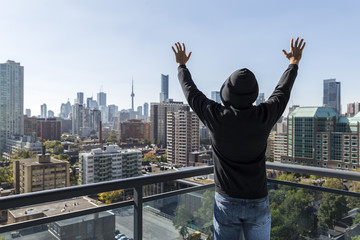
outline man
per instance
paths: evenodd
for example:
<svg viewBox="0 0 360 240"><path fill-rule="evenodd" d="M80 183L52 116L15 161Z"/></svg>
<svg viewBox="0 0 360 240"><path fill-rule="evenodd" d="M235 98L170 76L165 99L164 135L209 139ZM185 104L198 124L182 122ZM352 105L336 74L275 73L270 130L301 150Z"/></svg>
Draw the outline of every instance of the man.
<svg viewBox="0 0 360 240"><path fill-rule="evenodd" d="M175 43L176 50L172 46L178 66L178 77L188 103L201 120L209 129L211 133L212 146L214 153L215 195L214 214L214 229L215 239L237 240L243 232L245 239L254 240L261 240L270 239L271 220L267 187L265 160L265 154L268 136L273 126L283 113L290 97L290 93L296 77L299 63L306 43L301 39L297 38L295 42L291 39L289 52L283 51L290 64L282 76L274 91L267 101L257 106L252 105L258 95L258 83L253 73L246 68L238 70L231 74L221 88L220 94L223 105L208 99L202 92L198 90L192 79L190 72L185 65L191 56L191 51L187 56L184 44Z"/></svg>

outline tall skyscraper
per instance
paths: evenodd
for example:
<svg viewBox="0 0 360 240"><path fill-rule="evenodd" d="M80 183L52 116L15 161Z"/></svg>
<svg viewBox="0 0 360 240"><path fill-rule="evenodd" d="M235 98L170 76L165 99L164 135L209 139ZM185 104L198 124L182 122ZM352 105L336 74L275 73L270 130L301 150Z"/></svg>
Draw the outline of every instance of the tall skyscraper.
<svg viewBox="0 0 360 240"><path fill-rule="evenodd" d="M139 115L143 115L142 112L142 106L138 106L137 109L138 116Z"/></svg>
<svg viewBox="0 0 360 240"><path fill-rule="evenodd" d="M190 109L189 105L185 104L181 102L163 102L161 103L151 103L151 107L150 112L151 110L150 120L152 124L151 127L151 139L157 141L158 141L165 147L166 147L167 125L167 112L172 111L179 111L177 110L189 111Z"/></svg>
<svg viewBox="0 0 360 240"><path fill-rule="evenodd" d="M347 104L347 115L348 117L352 117L357 114L360 110L360 103L358 102L353 102L355 103L351 103Z"/></svg>
<svg viewBox="0 0 360 240"><path fill-rule="evenodd" d="M161 87L160 98L160 102L167 101L169 98L169 75L165 75L161 74Z"/></svg>
<svg viewBox="0 0 360 240"><path fill-rule="evenodd" d="M31 117L31 110L29 109L27 109L25 110L27 117Z"/></svg>
<svg viewBox="0 0 360 240"><path fill-rule="evenodd" d="M12 135L23 135L24 129L24 85L24 67L17 63L13 61L8 60L5 64L0 64L0 157L5 150L6 144L6 139Z"/></svg>
<svg viewBox="0 0 360 240"><path fill-rule="evenodd" d="M82 104L83 106L84 102L84 93L82 92L78 92L77 95L77 102L78 104Z"/></svg>
<svg viewBox="0 0 360 240"><path fill-rule="evenodd" d="M41 105L41 113L40 117L43 118L47 118L47 106L45 103Z"/></svg>
<svg viewBox="0 0 360 240"><path fill-rule="evenodd" d="M48 118L54 118L54 112L52 110L48 110Z"/></svg>
<svg viewBox="0 0 360 240"><path fill-rule="evenodd" d="M144 103L144 107L143 105L145 119L147 119L149 116L149 104L148 103Z"/></svg>
<svg viewBox="0 0 360 240"><path fill-rule="evenodd" d="M198 151L200 146L199 119L195 113L187 111L180 110L173 112L171 111L167 112L167 159L168 161L180 166L189 166L189 156L191 152Z"/></svg>
<svg viewBox="0 0 360 240"><path fill-rule="evenodd" d="M97 100L99 108L102 106L106 106L106 93L105 93L101 91L101 93L100 91L97 95Z"/></svg>
<svg viewBox="0 0 360 240"><path fill-rule="evenodd" d="M220 92L221 91L211 91L211 100L212 100L218 103L221 103Z"/></svg>
<svg viewBox="0 0 360 240"><path fill-rule="evenodd" d="M70 101L68 100L66 104L64 103L61 104L60 112L59 117L66 119L66 118L70 118L70 117L72 114L72 107Z"/></svg>
<svg viewBox="0 0 360 240"><path fill-rule="evenodd" d="M71 109L73 110L72 115L72 133L73 135L78 134L76 135L81 135L81 130L80 130L83 126L84 113L84 109L83 105L78 104L74 104L73 108Z"/></svg>
<svg viewBox="0 0 360 240"><path fill-rule="evenodd" d="M96 100L93 100L93 97L89 98L87 98L87 100L86 107L92 109L98 109L98 104Z"/></svg>
<svg viewBox="0 0 360 240"><path fill-rule="evenodd" d="M117 122L118 121L116 117L117 117L116 115L118 111L118 106L114 105L114 104L110 105L108 107L108 121L111 122L115 122L115 121Z"/></svg>
<svg viewBox="0 0 360 240"><path fill-rule="evenodd" d="M324 80L323 99L323 105L331 107L339 114L341 114L341 84L340 82L336 82L336 79L326 79L328 80Z"/></svg>

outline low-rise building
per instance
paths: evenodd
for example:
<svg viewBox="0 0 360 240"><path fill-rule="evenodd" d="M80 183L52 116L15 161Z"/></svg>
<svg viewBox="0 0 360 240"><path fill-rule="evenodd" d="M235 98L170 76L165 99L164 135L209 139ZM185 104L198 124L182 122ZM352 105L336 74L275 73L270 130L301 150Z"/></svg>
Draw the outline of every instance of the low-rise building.
<svg viewBox="0 0 360 240"><path fill-rule="evenodd" d="M14 160L13 169L13 175L14 181L15 193L25 193L45 190L65 187L70 186L70 182L69 171L70 164L67 162L59 160L53 158L48 154L38 154L37 158L23 159L18 159Z"/></svg>

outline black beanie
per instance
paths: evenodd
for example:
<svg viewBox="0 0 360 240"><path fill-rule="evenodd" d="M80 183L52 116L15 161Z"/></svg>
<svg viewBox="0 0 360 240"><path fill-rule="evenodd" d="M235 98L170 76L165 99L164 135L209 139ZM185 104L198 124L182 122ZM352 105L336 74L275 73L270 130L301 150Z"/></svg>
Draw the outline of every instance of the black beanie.
<svg viewBox="0 0 360 240"><path fill-rule="evenodd" d="M220 96L222 101L224 105L230 105L238 109L251 106L257 100L259 90L257 81L254 74L249 70L244 68L239 70L238 70L231 74L229 78L225 81L220 91Z"/></svg>

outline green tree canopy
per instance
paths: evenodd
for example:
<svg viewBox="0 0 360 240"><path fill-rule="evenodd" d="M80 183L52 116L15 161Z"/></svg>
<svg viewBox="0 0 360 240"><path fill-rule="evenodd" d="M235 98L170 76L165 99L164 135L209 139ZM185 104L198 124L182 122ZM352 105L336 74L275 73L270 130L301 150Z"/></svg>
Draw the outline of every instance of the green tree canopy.
<svg viewBox="0 0 360 240"><path fill-rule="evenodd" d="M323 195L323 201L320 206L318 211L318 215L319 225L324 226L332 229L337 220L338 222L342 217L344 217L347 211L347 204L346 199L344 196L335 194L325 193Z"/></svg>
<svg viewBox="0 0 360 240"><path fill-rule="evenodd" d="M178 205L175 211L175 216L173 219L173 224L175 227L175 228L179 230L180 235L184 238L188 233L188 232L187 228L192 219L192 214L187 210L185 205Z"/></svg>

